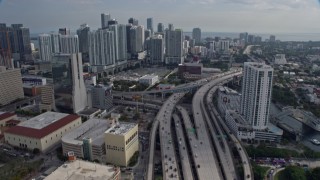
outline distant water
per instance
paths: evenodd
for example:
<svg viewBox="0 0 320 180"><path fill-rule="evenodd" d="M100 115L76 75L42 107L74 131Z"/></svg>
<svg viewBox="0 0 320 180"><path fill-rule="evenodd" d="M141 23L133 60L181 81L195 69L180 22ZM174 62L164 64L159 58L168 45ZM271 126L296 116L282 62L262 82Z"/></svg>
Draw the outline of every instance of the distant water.
<svg viewBox="0 0 320 180"><path fill-rule="evenodd" d="M320 33L276 33L271 35L275 35L277 40L286 41L320 41ZM241 33L223 32L202 32L202 34L201 34L203 39L207 37L216 37L227 38L225 37L234 38L239 38L239 34ZM270 39L269 38L271 34L252 33L250 34L261 36L263 41L266 39ZM185 32L184 35L192 36L192 32Z"/></svg>

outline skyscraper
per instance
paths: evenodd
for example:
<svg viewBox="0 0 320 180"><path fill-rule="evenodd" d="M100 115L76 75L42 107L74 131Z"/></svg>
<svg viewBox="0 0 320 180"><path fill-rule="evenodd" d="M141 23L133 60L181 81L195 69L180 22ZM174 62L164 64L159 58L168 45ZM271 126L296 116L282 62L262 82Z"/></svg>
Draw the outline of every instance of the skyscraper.
<svg viewBox="0 0 320 180"><path fill-rule="evenodd" d="M132 53L131 48L131 44L130 29L131 29L133 25L131 24L127 24L126 27L126 31L127 45L127 53L130 54Z"/></svg>
<svg viewBox="0 0 320 180"><path fill-rule="evenodd" d="M152 64L162 64L164 60L164 40L162 36L163 35L155 35L150 38L149 43L148 52L151 65Z"/></svg>
<svg viewBox="0 0 320 180"><path fill-rule="evenodd" d="M101 16L101 28L103 29L108 28L108 23L110 19L111 21L111 15L110 14L106 14L102 13Z"/></svg>
<svg viewBox="0 0 320 180"><path fill-rule="evenodd" d="M60 51L60 36L62 35L58 34L51 34L52 51L52 53L59 53Z"/></svg>
<svg viewBox="0 0 320 180"><path fill-rule="evenodd" d="M79 40L77 35L61 35L60 38L60 52L63 53L68 53L70 54L75 53L79 53Z"/></svg>
<svg viewBox="0 0 320 180"><path fill-rule="evenodd" d="M88 51L88 38L90 30L90 26L89 28L88 24L82 24L78 30L77 29L77 33L79 40L79 51L82 53L88 53L89 49Z"/></svg>
<svg viewBox="0 0 320 180"><path fill-rule="evenodd" d="M11 28L7 28L11 33L10 32L10 37L11 51L15 60L20 60L24 61L27 60L31 60L33 59L32 54L30 37L30 33L29 28L25 28L22 24L13 24L12 23Z"/></svg>
<svg viewBox="0 0 320 180"><path fill-rule="evenodd" d="M55 108L56 111L70 113L76 113L84 109L87 105L86 89L83 78L82 61L82 57L80 52L76 54L54 54L52 61L52 75L54 86Z"/></svg>
<svg viewBox="0 0 320 180"><path fill-rule="evenodd" d="M147 18L147 29L151 31L151 35L153 32L153 18Z"/></svg>
<svg viewBox="0 0 320 180"><path fill-rule="evenodd" d="M115 63L118 59L119 52L119 42L118 35L119 37L118 29L118 25L109 25L109 31L112 31L113 33L113 38L114 38L113 42L113 46L115 53L114 52L115 58Z"/></svg>
<svg viewBox="0 0 320 180"><path fill-rule="evenodd" d="M110 19L108 22L108 27L111 25L117 25L118 23L119 22L115 19Z"/></svg>
<svg viewBox="0 0 320 180"><path fill-rule="evenodd" d="M162 23L158 23L157 30L157 32L164 32L164 25Z"/></svg>
<svg viewBox="0 0 320 180"><path fill-rule="evenodd" d="M142 26L133 26L130 30L130 38L131 48L130 48L133 54L136 54L143 51L144 49L144 27Z"/></svg>
<svg viewBox="0 0 320 180"><path fill-rule="evenodd" d="M138 26L138 20L134 18L130 17L132 18L129 18L128 23L133 25L134 26Z"/></svg>
<svg viewBox="0 0 320 180"><path fill-rule="evenodd" d="M0 66L4 66L8 68L12 68L13 66L12 60L11 59L12 55L11 51L10 36L11 33L13 33L7 30L6 24L0 24Z"/></svg>
<svg viewBox="0 0 320 180"><path fill-rule="evenodd" d="M165 32L165 50L166 54L165 61L166 64L179 64L183 63L183 31L180 29L172 30L168 30L168 28Z"/></svg>
<svg viewBox="0 0 320 180"><path fill-rule="evenodd" d="M244 41L246 44L248 40L248 33L246 32L243 33L240 33L239 37L240 39L240 41Z"/></svg>
<svg viewBox="0 0 320 180"><path fill-rule="evenodd" d="M6 70L6 68L2 66L0 66L0 105L5 105L12 102L13 101L20 98L24 98L24 96L22 84L21 72L20 69Z"/></svg>
<svg viewBox="0 0 320 180"><path fill-rule="evenodd" d="M66 28L59 28L59 34L64 35L70 35L70 29Z"/></svg>
<svg viewBox="0 0 320 180"><path fill-rule="evenodd" d="M118 26L118 60L117 58L116 62L122 62L127 60L127 36L126 25L120 24Z"/></svg>
<svg viewBox="0 0 320 180"><path fill-rule="evenodd" d="M270 37L269 41L271 42L275 42L276 40L276 39L275 35L270 35Z"/></svg>
<svg viewBox="0 0 320 180"><path fill-rule="evenodd" d="M196 40L195 41L196 44L201 43L201 29L199 28L194 28L192 34L192 38Z"/></svg>
<svg viewBox="0 0 320 180"><path fill-rule="evenodd" d="M52 48L51 35L47 34L40 34L39 37L38 41L39 41L40 58L43 61L51 61L52 52Z"/></svg>
<svg viewBox="0 0 320 180"><path fill-rule="evenodd" d="M152 36L152 34L151 30L147 29L145 29L144 34L144 36L145 40L150 37Z"/></svg>
<svg viewBox="0 0 320 180"><path fill-rule="evenodd" d="M241 104L240 109L241 113L251 126L255 129L261 130L266 128L269 122L269 112L270 106L272 85L273 75L273 68L270 66L263 63L251 62L244 62L243 73L242 91L241 100Z"/></svg>
<svg viewBox="0 0 320 180"><path fill-rule="evenodd" d="M170 23L168 24L168 28L170 31L174 31L174 25Z"/></svg>
<svg viewBox="0 0 320 180"><path fill-rule="evenodd" d="M100 29L96 31L94 31L89 33L89 55L90 63L91 65L102 66L106 66L113 65L115 62L115 57L114 36L114 32L110 31L107 29Z"/></svg>

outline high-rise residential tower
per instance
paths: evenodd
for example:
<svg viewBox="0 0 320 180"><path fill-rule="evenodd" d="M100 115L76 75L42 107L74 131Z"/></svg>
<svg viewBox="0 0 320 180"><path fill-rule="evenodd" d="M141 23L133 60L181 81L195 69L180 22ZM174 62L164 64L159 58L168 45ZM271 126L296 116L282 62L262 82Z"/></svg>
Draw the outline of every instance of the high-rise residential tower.
<svg viewBox="0 0 320 180"><path fill-rule="evenodd" d="M243 73L242 91L241 100L241 104L240 109L241 113L251 126L255 129L261 130L267 128L269 121L269 112L270 106L272 85L273 75L273 68L270 66L263 63L251 62L244 62Z"/></svg>
<svg viewBox="0 0 320 180"><path fill-rule="evenodd" d="M106 14L102 13L101 16L101 28L103 29L108 28L108 23L111 19L111 15L110 14Z"/></svg>
<svg viewBox="0 0 320 180"><path fill-rule="evenodd" d="M6 70L6 67L0 66L0 105L5 105L12 102L13 101L20 98L24 98L24 96L22 84L21 71L20 69Z"/></svg>
<svg viewBox="0 0 320 180"><path fill-rule="evenodd" d="M64 35L70 35L70 29L68 28L59 28L59 34Z"/></svg>
<svg viewBox="0 0 320 180"><path fill-rule="evenodd" d="M60 52L63 53L68 53L70 54L75 53L79 53L79 42L78 35L61 35L60 38Z"/></svg>
<svg viewBox="0 0 320 180"><path fill-rule="evenodd" d="M40 55L40 59L43 61L51 61L52 52L52 48L51 35L47 34L40 34L39 37L39 45Z"/></svg>
<svg viewBox="0 0 320 180"><path fill-rule="evenodd" d="M70 113L76 113L84 109L87 105L86 88L84 82L83 76L82 61L82 57L80 52L76 54L54 54L52 58L52 75L54 86L55 108L56 111Z"/></svg>
<svg viewBox="0 0 320 180"><path fill-rule="evenodd" d="M143 51L144 49L144 42L145 38L144 37L144 27L142 26L133 26L130 30L130 38L131 48L131 52L134 54L136 54Z"/></svg>
<svg viewBox="0 0 320 180"><path fill-rule="evenodd" d="M164 32L164 25L162 23L158 23L157 28L157 32Z"/></svg>
<svg viewBox="0 0 320 180"><path fill-rule="evenodd" d="M166 55L165 59L165 63L168 64L179 64L183 63L183 58L184 60L183 53L183 31L180 29L172 30L168 30L168 28L165 32L165 55Z"/></svg>
<svg viewBox="0 0 320 180"><path fill-rule="evenodd" d="M77 33L79 40L79 51L82 53L88 53L89 49L88 51L89 44L88 46L88 38L90 30L90 26L89 28L88 24L82 24L78 30L77 29Z"/></svg>
<svg viewBox="0 0 320 180"><path fill-rule="evenodd" d="M164 40L162 36L163 35L155 35L151 37L149 41L149 45L148 52L151 65L152 64L162 64L164 61Z"/></svg>
<svg viewBox="0 0 320 180"><path fill-rule="evenodd" d="M197 44L201 42L201 29L199 28L194 28L192 34L192 38L195 39L195 43Z"/></svg>
<svg viewBox="0 0 320 180"><path fill-rule="evenodd" d="M107 29L100 29L96 31L94 31L89 33L89 55L90 63L91 65L102 66L107 66L115 64L115 57L114 36L114 32L110 31Z"/></svg>
<svg viewBox="0 0 320 180"><path fill-rule="evenodd" d="M138 20L134 18L130 17L132 18L129 18L128 23L133 25L134 26L138 26Z"/></svg>
<svg viewBox="0 0 320 180"><path fill-rule="evenodd" d="M153 18L147 18L147 29L151 31L151 35L153 32Z"/></svg>
<svg viewBox="0 0 320 180"><path fill-rule="evenodd" d="M51 37L52 49L52 53L59 53L60 51L60 36L62 35L53 33L52 32Z"/></svg>

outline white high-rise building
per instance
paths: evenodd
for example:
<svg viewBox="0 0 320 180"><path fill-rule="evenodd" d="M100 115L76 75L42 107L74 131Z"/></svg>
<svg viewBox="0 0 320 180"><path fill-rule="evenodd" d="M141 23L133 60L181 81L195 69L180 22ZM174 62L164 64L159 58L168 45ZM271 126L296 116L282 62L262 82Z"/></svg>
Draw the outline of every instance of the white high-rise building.
<svg viewBox="0 0 320 180"><path fill-rule="evenodd" d="M52 51L52 53L59 53L60 51L60 34L51 34Z"/></svg>
<svg viewBox="0 0 320 180"><path fill-rule="evenodd" d="M101 28L103 29L108 28L108 23L111 19L111 15L110 14L106 14L102 13L101 16Z"/></svg>
<svg viewBox="0 0 320 180"><path fill-rule="evenodd" d="M241 113L251 126L255 129L262 130L267 128L269 121L269 112L270 106L272 85L273 75L273 68L270 66L263 63L249 62L244 62L243 73L242 91L241 100Z"/></svg>
<svg viewBox="0 0 320 180"><path fill-rule="evenodd" d="M71 54L75 53L79 53L79 42L78 35L61 35L60 38L60 52L63 53L67 53Z"/></svg>
<svg viewBox="0 0 320 180"><path fill-rule="evenodd" d="M118 25L116 24L112 25L109 26L109 31L112 31L114 35L113 38L114 38L113 43L114 48L115 52L115 61L119 60L118 59L119 51L118 53L119 49L119 42L118 38L119 36L118 29Z"/></svg>
<svg viewBox="0 0 320 180"><path fill-rule="evenodd" d="M40 59L43 61L51 61L52 51L52 47L51 36L48 34L40 34L39 37L39 45L40 55Z"/></svg>
<svg viewBox="0 0 320 180"><path fill-rule="evenodd" d="M91 65L104 66L114 65L115 63L115 55L114 36L114 32L110 31L107 29L100 29L96 31L94 31L89 33L89 55L90 63Z"/></svg>
<svg viewBox="0 0 320 180"><path fill-rule="evenodd" d="M153 64L159 64L163 63L164 59L164 38L163 40L162 35L155 35L151 37L149 41L148 53L150 57L150 63Z"/></svg>
<svg viewBox="0 0 320 180"><path fill-rule="evenodd" d="M131 48L131 52L136 54L137 53L142 52L144 49L144 39L145 41L144 34L144 27L142 26L132 26L130 30L130 38Z"/></svg>
<svg viewBox="0 0 320 180"><path fill-rule="evenodd" d="M183 63L183 40L184 40L183 36L183 32L181 29L171 30L167 29L165 32L165 50L166 54L165 61L166 64L179 64Z"/></svg>

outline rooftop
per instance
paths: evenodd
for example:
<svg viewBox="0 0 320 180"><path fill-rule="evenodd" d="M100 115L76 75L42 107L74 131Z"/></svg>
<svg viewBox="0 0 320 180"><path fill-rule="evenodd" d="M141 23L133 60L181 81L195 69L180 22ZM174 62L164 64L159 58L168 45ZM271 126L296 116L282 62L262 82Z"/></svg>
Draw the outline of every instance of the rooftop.
<svg viewBox="0 0 320 180"><path fill-rule="evenodd" d="M112 166L107 166L80 160L77 160L73 162L69 162L61 166L56 170L44 179L47 180L77 180L81 179L92 180L104 180L117 179L115 178L119 173L119 169L117 169Z"/></svg>
<svg viewBox="0 0 320 180"><path fill-rule="evenodd" d="M105 119L90 119L77 128L68 133L64 136L62 137L62 141L71 144L82 145L83 143L83 139L86 138L91 138L92 140L92 144L100 145L104 143L104 133L110 126L110 121L109 121Z"/></svg>
<svg viewBox="0 0 320 180"><path fill-rule="evenodd" d="M46 112L30 119L27 121L22 122L19 126L32 128L35 129L42 129L47 126L48 126L53 123L69 115L69 114L53 112Z"/></svg>
<svg viewBox="0 0 320 180"><path fill-rule="evenodd" d="M145 75L140 78L141 79L151 79L159 76L157 75Z"/></svg>
<svg viewBox="0 0 320 180"><path fill-rule="evenodd" d="M134 128L137 124L131 123L120 123L112 127L105 132L106 133L117 135L124 135L129 131Z"/></svg>
<svg viewBox="0 0 320 180"><path fill-rule="evenodd" d="M74 115L70 115L61 113L51 112L47 112L43 114L42 114L27 121L25 121L7 130L6 133L35 138L42 138L53 132L70 123L76 120L81 117Z"/></svg>
<svg viewBox="0 0 320 180"><path fill-rule="evenodd" d="M271 69L269 70L274 69L272 67L263 63L255 62L245 62L244 64L249 66L261 69Z"/></svg>
<svg viewBox="0 0 320 180"><path fill-rule="evenodd" d="M0 112L0 121L4 120L5 119L10 117L15 116L15 114L6 112Z"/></svg>

